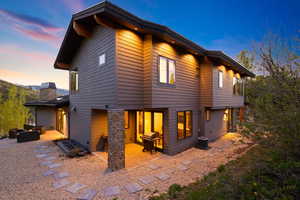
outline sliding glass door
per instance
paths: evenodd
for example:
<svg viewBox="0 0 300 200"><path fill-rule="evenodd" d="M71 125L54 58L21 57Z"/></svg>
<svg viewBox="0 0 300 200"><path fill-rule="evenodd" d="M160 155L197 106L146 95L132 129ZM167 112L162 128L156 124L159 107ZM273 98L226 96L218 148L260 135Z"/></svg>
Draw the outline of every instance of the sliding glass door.
<svg viewBox="0 0 300 200"><path fill-rule="evenodd" d="M145 135L151 135L156 132L157 136L157 137L155 141L156 143L156 147L160 149L163 149L163 112L151 111L137 111L136 114L136 131L137 129L136 136L136 140L138 143L142 143L142 136Z"/></svg>

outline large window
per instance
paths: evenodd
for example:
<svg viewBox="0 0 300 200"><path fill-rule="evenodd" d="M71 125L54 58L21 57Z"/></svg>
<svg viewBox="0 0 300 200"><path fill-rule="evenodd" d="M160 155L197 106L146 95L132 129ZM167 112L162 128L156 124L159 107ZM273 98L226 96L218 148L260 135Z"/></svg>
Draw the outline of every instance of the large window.
<svg viewBox="0 0 300 200"><path fill-rule="evenodd" d="M77 92L79 88L78 87L78 72L76 71L70 71L70 87L71 93L73 93Z"/></svg>
<svg viewBox="0 0 300 200"><path fill-rule="evenodd" d="M238 95L243 96L244 89L243 84L243 80L241 78L233 77L233 93L234 95Z"/></svg>
<svg viewBox="0 0 300 200"><path fill-rule="evenodd" d="M178 139L183 139L192 135L192 111L179 111L181 112L177 112L177 135Z"/></svg>
<svg viewBox="0 0 300 200"><path fill-rule="evenodd" d="M175 84L175 61L161 56L159 56L159 79L160 83L171 84Z"/></svg>
<svg viewBox="0 0 300 200"><path fill-rule="evenodd" d="M219 88L223 88L223 71L218 71L218 84Z"/></svg>

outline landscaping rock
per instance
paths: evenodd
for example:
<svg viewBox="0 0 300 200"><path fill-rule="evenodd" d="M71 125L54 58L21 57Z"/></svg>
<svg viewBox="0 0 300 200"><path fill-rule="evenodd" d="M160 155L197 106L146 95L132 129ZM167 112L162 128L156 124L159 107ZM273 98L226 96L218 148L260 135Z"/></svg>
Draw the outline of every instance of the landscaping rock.
<svg viewBox="0 0 300 200"><path fill-rule="evenodd" d="M136 183L131 183L127 185L126 184L125 189L130 193L135 193L140 191L144 188L143 187Z"/></svg>
<svg viewBox="0 0 300 200"><path fill-rule="evenodd" d="M44 171L43 176L47 176L55 174L56 172L52 170L49 170L45 172Z"/></svg>
<svg viewBox="0 0 300 200"><path fill-rule="evenodd" d="M154 176L163 181L164 181L170 178L170 176L164 173L161 173Z"/></svg>
<svg viewBox="0 0 300 200"><path fill-rule="evenodd" d="M60 163L54 163L50 165L47 166L51 169L53 168L57 168L63 165Z"/></svg>
<svg viewBox="0 0 300 200"><path fill-rule="evenodd" d="M90 200L94 199L94 198L98 192L97 190L91 189L86 189L81 196L76 199L79 200Z"/></svg>
<svg viewBox="0 0 300 200"><path fill-rule="evenodd" d="M67 172L62 172L54 174L54 178L57 179L65 178L69 176L69 173Z"/></svg>
<svg viewBox="0 0 300 200"><path fill-rule="evenodd" d="M67 188L66 191L73 193L75 193L84 188L85 186L86 188L86 185L78 183L74 183L74 184Z"/></svg>
<svg viewBox="0 0 300 200"><path fill-rule="evenodd" d="M155 178L152 176L145 176L140 178L139 177L139 181L143 183L144 184L149 184L155 181Z"/></svg>
<svg viewBox="0 0 300 200"><path fill-rule="evenodd" d="M66 179L64 179L59 181L58 181L54 183L53 182L53 187L56 189L58 189L67 185L71 183Z"/></svg>
<svg viewBox="0 0 300 200"><path fill-rule="evenodd" d="M104 194L106 197L118 195L120 193L120 189L119 186L113 186L105 188L103 192L104 192Z"/></svg>

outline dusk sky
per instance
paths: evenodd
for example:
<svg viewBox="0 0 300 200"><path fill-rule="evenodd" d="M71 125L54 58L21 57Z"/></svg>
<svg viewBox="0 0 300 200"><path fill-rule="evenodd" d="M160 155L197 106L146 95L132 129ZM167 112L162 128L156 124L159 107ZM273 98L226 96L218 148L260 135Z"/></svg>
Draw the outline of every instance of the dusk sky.
<svg viewBox="0 0 300 200"><path fill-rule="evenodd" d="M167 26L209 50L221 50L234 58L240 50L250 49L254 41L260 42L265 34L271 32L286 37L294 37L300 34L300 0L253 0L249 1L243 0L210 0L202 1L196 0L190 1L174 0L170 1L164 0L110 0L115 4L142 18ZM68 72L54 69L53 64L70 19L72 14L100 2L96 0L1 0L0 7L0 79L21 84L32 85L50 81L56 82L57 87L68 89Z"/></svg>

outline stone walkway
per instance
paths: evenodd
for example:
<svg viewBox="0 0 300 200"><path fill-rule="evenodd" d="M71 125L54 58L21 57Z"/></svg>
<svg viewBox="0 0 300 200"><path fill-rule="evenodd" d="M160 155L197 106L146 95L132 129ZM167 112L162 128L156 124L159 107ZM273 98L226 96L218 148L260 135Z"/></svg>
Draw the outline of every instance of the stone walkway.
<svg viewBox="0 0 300 200"><path fill-rule="evenodd" d="M4 169L0 168L0 197L7 199L112 199L116 197L120 199L146 199L154 191L163 192L167 190L170 185L175 183L183 185L186 185L202 177L210 172L215 170L219 165L224 164L240 155L238 149L246 147L247 145L238 143L236 135L229 134L210 144L210 149L205 151L194 148L188 150L174 156L170 156L162 154L157 154L154 159L148 161L138 165L110 173L106 173L106 163L97 156L92 155L80 158L69 159L64 157L57 146L42 136L41 141L18 144L12 142L13 140L0 141L0 162L5 164ZM21 172L17 171L21 165L22 169ZM14 160L13 156L21 160Z"/></svg>

